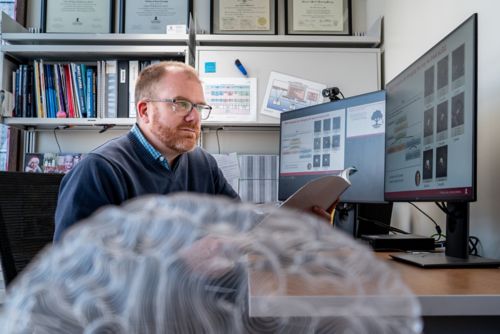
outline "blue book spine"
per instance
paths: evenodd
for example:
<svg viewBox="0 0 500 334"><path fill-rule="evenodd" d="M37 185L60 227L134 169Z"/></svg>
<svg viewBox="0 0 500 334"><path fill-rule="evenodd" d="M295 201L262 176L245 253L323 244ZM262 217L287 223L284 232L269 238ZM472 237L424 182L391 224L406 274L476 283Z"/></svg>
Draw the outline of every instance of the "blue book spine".
<svg viewBox="0 0 500 334"><path fill-rule="evenodd" d="M96 116L94 108L94 103L93 82L93 71L91 68L87 68L86 71L86 96L87 116L90 118L95 118Z"/></svg>
<svg viewBox="0 0 500 334"><path fill-rule="evenodd" d="M86 119L87 115L87 110L85 104L85 99L84 84L82 76L81 67L78 65L75 66L76 70L76 76L78 88L78 92L77 93L81 109L81 117Z"/></svg>
<svg viewBox="0 0 500 334"><path fill-rule="evenodd" d="M51 66L50 64L45 64L45 81L46 91L47 111L47 117L50 118L54 118L55 116L53 113L54 106L53 105L53 95L52 93L53 87L51 84L52 73Z"/></svg>

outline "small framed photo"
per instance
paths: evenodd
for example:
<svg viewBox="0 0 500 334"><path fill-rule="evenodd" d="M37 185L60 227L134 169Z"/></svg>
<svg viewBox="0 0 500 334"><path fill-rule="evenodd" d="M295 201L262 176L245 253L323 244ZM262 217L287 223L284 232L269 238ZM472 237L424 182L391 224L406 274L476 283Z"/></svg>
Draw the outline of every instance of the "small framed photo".
<svg viewBox="0 0 500 334"><path fill-rule="evenodd" d="M351 0L337 0L321 1L299 0L286 0L286 22L287 34L318 35L351 35L352 20L351 5Z"/></svg>
<svg viewBox="0 0 500 334"><path fill-rule="evenodd" d="M211 4L212 34L276 34L276 0L211 0Z"/></svg>
<svg viewBox="0 0 500 334"><path fill-rule="evenodd" d="M113 32L114 20L114 0L88 0L84 1L64 0L42 0L42 20L41 24L43 32L50 33L109 33Z"/></svg>

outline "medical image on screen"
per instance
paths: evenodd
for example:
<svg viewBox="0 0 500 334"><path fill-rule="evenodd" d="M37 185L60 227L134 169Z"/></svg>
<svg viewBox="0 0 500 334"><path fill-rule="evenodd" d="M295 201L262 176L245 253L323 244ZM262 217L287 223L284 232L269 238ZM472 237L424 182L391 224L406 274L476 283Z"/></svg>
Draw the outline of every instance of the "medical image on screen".
<svg viewBox="0 0 500 334"><path fill-rule="evenodd" d="M322 123L320 119L319 121L315 121L314 124L314 132L316 133L321 132L321 125Z"/></svg>
<svg viewBox="0 0 500 334"><path fill-rule="evenodd" d="M425 75L424 92L424 96L427 97L433 93L434 93L434 66L432 66L432 67L425 71Z"/></svg>
<svg viewBox="0 0 500 334"><path fill-rule="evenodd" d="M314 150L320 150L321 148L321 138L314 138Z"/></svg>
<svg viewBox="0 0 500 334"><path fill-rule="evenodd" d="M323 131L330 131L331 127L331 119L327 118L329 119L324 119L323 122Z"/></svg>
<svg viewBox="0 0 500 334"><path fill-rule="evenodd" d="M453 82L463 77L465 73L464 71L465 65L464 67L465 58L464 60L465 54L465 45L463 44L460 46L452 52L452 82Z"/></svg>
<svg viewBox="0 0 500 334"><path fill-rule="evenodd" d="M423 166L422 171L423 169L423 174L422 178L425 180L428 180L433 178L433 150L431 149L423 152Z"/></svg>
<svg viewBox="0 0 500 334"><path fill-rule="evenodd" d="M447 130L448 126L448 101L445 101L438 105L437 110L437 132L440 133Z"/></svg>
<svg viewBox="0 0 500 334"><path fill-rule="evenodd" d="M461 93L453 97L452 100L451 115L452 113L451 120L451 127L454 128L458 127L464 124L464 94L462 91Z"/></svg>
<svg viewBox="0 0 500 334"><path fill-rule="evenodd" d="M448 60L449 58L450 57L446 56L438 62L437 67L438 65L437 89L439 90L447 86L448 84Z"/></svg>
<svg viewBox="0 0 500 334"><path fill-rule="evenodd" d="M434 108L430 108L424 112L424 137L428 137L433 135L434 129Z"/></svg>
<svg viewBox="0 0 500 334"><path fill-rule="evenodd" d="M340 135L335 135L333 136L332 137L332 148L334 148L335 149L340 147Z"/></svg>
<svg viewBox="0 0 500 334"><path fill-rule="evenodd" d="M340 130L341 126L341 118L339 117L334 117L332 120L332 129L335 130Z"/></svg>
<svg viewBox="0 0 500 334"><path fill-rule="evenodd" d="M313 167L320 167L321 165L321 155L314 155L313 158Z"/></svg>
<svg viewBox="0 0 500 334"><path fill-rule="evenodd" d="M446 145L444 146L438 147L436 150L436 177L438 178L442 178L447 177L447 166L448 146Z"/></svg>
<svg viewBox="0 0 500 334"><path fill-rule="evenodd" d="M323 149L329 149L331 146L331 141L330 136L326 136L328 137L323 137Z"/></svg>
<svg viewBox="0 0 500 334"><path fill-rule="evenodd" d="M327 167L330 166L330 154L323 154L322 159L322 165L323 167Z"/></svg>

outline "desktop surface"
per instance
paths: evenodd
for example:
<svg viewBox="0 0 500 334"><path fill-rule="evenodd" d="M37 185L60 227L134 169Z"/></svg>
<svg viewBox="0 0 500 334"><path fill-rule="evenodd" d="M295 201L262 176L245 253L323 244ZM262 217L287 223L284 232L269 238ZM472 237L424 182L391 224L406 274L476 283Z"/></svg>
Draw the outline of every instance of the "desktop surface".
<svg viewBox="0 0 500 334"><path fill-rule="evenodd" d="M417 297L421 305L422 316L489 316L500 317L500 268L494 268L435 268L425 269L393 260L390 252L378 252L374 255L385 262L401 276L402 280ZM278 315L283 312L282 316L289 316L287 307L291 301L304 298L309 302L319 306L327 304L331 302L336 303L349 295L349 291L343 290L339 293L338 287L332 287L319 284L314 290L302 284L300 277L287 277L287 287L280 296L270 295L268 291L273 291L274 284L268 273L257 271L249 272L249 296L250 316L265 316L265 312L271 301L276 308L272 309L273 314Z"/></svg>

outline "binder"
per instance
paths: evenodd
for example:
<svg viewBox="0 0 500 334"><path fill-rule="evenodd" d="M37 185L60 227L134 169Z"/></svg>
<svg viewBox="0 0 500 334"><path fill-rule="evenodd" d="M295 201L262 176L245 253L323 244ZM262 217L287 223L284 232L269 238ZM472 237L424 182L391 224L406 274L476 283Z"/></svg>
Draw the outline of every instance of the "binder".
<svg viewBox="0 0 500 334"><path fill-rule="evenodd" d="M128 118L129 112L129 61L125 60L118 60L118 95L117 114L118 118Z"/></svg>

